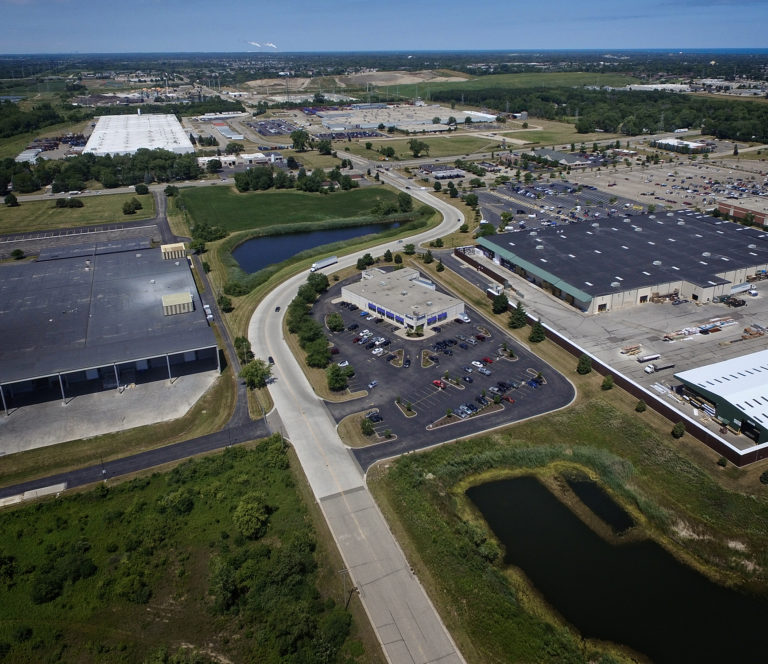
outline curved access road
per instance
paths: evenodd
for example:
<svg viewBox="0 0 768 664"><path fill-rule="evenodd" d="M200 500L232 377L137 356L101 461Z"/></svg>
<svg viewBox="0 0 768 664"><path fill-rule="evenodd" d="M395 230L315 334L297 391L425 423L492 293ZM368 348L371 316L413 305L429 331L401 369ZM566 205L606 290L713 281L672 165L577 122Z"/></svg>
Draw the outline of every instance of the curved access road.
<svg viewBox="0 0 768 664"><path fill-rule="evenodd" d="M335 422L322 400L316 395L284 340L282 323L285 309L309 273L303 272L280 285L268 294L254 313L250 323L248 336L256 356L275 358L274 381L269 387L284 435L292 444L345 562L347 571L360 597L388 661L394 664L456 664L465 662L423 588L413 573L400 547L365 484L363 471L338 436ZM438 209L445 219L439 226L412 238L414 242L428 241L453 231L463 222L463 216L455 208L423 191L409 191L413 197ZM352 266L366 250L342 258L334 268ZM395 251L402 246L397 242L389 242L377 247L377 253L389 249ZM400 178L379 173L383 180L403 189Z"/></svg>

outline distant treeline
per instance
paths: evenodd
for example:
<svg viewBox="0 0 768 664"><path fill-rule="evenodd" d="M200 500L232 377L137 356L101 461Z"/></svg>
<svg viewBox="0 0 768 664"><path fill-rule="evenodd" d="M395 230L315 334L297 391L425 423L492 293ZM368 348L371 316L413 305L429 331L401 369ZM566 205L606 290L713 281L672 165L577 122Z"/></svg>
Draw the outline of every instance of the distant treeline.
<svg viewBox="0 0 768 664"><path fill-rule="evenodd" d="M23 133L32 131L62 122L62 118L56 110L49 104L41 104L30 111L22 111L17 104L9 101L2 101L0 105L0 138L8 138Z"/></svg>
<svg viewBox="0 0 768 664"><path fill-rule="evenodd" d="M768 104L754 102L713 99L673 93L648 91L593 90L578 88L538 88L516 89L489 88L476 90L456 89L432 92L432 101L453 102L462 98L466 104L484 107L501 112L506 110L527 111L532 116L546 119L575 121L578 133L589 133L596 130L632 135L683 128L702 129L703 133L732 140L768 142Z"/></svg>
<svg viewBox="0 0 768 664"><path fill-rule="evenodd" d="M0 162L0 191L6 191L9 183L13 184L13 191L17 193L31 193L51 184L54 193L84 189L88 180L96 180L106 188L113 188L151 182L170 182L178 180L196 179L202 173L194 154L176 154L168 151L140 149L133 155L97 157L91 154L85 154L64 160L40 160L38 164L17 163L8 157Z"/></svg>

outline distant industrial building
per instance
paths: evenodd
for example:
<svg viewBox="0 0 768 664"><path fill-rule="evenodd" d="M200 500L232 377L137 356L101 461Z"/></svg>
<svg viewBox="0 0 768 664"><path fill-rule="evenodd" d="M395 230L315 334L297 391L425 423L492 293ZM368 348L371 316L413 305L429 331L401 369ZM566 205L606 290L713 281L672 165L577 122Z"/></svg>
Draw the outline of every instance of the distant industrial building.
<svg viewBox="0 0 768 664"><path fill-rule="evenodd" d="M700 142L694 142L673 138L655 140L651 142L651 146L662 149L677 152L689 154L697 154L711 151L711 147L708 144Z"/></svg>
<svg viewBox="0 0 768 664"><path fill-rule="evenodd" d="M419 171L426 175L430 175L437 180L460 178L466 176L466 171L444 164L425 164L420 166Z"/></svg>
<svg viewBox="0 0 768 664"><path fill-rule="evenodd" d="M343 287L341 295L344 301L357 305L361 309L401 327L414 330L420 327L426 330L442 322L456 318L464 313L464 305L462 301L437 291L434 283L422 277L417 270L411 268L387 272L376 269L363 271L360 281Z"/></svg>
<svg viewBox="0 0 768 664"><path fill-rule="evenodd" d="M46 249L35 262L7 264L0 269L0 360L0 406L6 410L45 400L68 399L76 395L173 377L218 368L217 342L209 325L182 246L172 245L152 249L149 241L137 240Z"/></svg>
<svg viewBox="0 0 768 664"><path fill-rule="evenodd" d="M763 274L768 270L768 233L688 211L610 219L494 235L478 238L477 249L499 264L575 307L590 314L644 304L668 296L704 302L746 290L751 276Z"/></svg>
<svg viewBox="0 0 768 664"><path fill-rule="evenodd" d="M458 124L462 124L468 119L473 123L487 123L496 121L495 115L473 111L457 111L437 105L418 104L380 105L348 108L341 110L325 110L317 111L316 115L322 118L322 124L333 131L344 131L358 129L375 129L381 125L388 127L393 126L404 131L419 132L446 131L448 119L453 116ZM435 122L436 117L440 122Z"/></svg>
<svg viewBox="0 0 768 664"><path fill-rule="evenodd" d="M131 114L100 117L84 149L84 153L91 153L98 156L134 154L139 149L161 149L180 154L194 153L194 149L188 135L174 114Z"/></svg>
<svg viewBox="0 0 768 664"><path fill-rule="evenodd" d="M723 425L754 440L756 444L768 443L768 349L758 352L675 374L675 378L683 383L683 394L692 401L695 406L708 413Z"/></svg>

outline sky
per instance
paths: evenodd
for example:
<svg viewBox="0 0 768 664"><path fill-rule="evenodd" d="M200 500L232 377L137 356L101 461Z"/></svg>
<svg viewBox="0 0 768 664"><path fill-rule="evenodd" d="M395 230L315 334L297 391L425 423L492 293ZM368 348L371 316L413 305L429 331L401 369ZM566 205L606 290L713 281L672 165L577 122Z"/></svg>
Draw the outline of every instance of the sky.
<svg viewBox="0 0 768 664"><path fill-rule="evenodd" d="M68 53L374 51L578 49L713 48L763 48L768 46L768 0L552 0L546 2L527 0L439 0L435 2L412 0L289 0L285 2L273 0L128 0L0 0L0 53Z"/></svg>

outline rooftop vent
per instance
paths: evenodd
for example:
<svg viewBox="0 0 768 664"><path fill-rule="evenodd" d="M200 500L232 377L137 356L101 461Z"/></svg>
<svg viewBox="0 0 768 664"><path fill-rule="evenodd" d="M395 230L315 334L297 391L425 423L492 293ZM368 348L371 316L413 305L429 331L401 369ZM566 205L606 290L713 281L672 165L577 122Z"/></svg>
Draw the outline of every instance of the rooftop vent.
<svg viewBox="0 0 768 664"><path fill-rule="evenodd" d="M659 266L662 265L662 262L659 260L655 260L651 263L655 266Z"/></svg>
<svg viewBox="0 0 768 664"><path fill-rule="evenodd" d="M702 256L705 257L709 257L711 256L711 252L705 251L706 252L702 252Z"/></svg>
<svg viewBox="0 0 768 664"><path fill-rule="evenodd" d="M615 288L617 288L621 285L620 282L614 281L612 283L611 281L611 286Z"/></svg>

